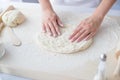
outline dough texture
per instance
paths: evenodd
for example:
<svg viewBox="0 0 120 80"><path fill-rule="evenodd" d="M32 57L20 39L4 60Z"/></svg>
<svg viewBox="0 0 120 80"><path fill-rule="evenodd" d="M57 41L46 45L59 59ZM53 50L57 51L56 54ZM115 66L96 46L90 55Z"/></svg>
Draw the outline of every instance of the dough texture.
<svg viewBox="0 0 120 80"><path fill-rule="evenodd" d="M11 11L7 11L2 17L3 22L7 25L11 27L15 27L20 24L21 24L25 21L25 17L24 16L20 11L16 10L9 10Z"/></svg>
<svg viewBox="0 0 120 80"><path fill-rule="evenodd" d="M79 18L78 20L78 17L75 21L75 19L71 17L71 18L64 17L64 19L62 19L62 20L64 24L64 28L60 28L60 30L62 34L62 35L59 36L55 38L48 35L48 34L41 32L38 37L38 41L41 48L45 48L44 49L52 52L63 53L74 53L80 51L82 51L86 49L92 44L93 40L94 39L91 39L87 41L84 40L80 42L79 43L75 42L72 43L69 39L70 36L73 32L77 26L80 22L78 21L83 20L83 18Z"/></svg>

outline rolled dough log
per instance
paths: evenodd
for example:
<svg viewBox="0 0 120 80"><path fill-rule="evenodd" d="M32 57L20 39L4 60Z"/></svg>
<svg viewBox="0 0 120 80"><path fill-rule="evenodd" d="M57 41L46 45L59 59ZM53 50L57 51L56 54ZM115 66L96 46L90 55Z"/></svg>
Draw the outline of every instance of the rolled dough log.
<svg viewBox="0 0 120 80"><path fill-rule="evenodd" d="M70 18L64 17L64 19L62 19L62 20L64 24L64 28L60 28L62 35L55 38L48 35L49 34L44 33L40 33L38 37L38 44L43 48L46 50L53 52L62 53L74 53L80 51L82 51L86 49L92 44L93 40L94 39L91 39L87 41L84 40L80 42L79 43L75 42L72 43L69 39L70 36L73 32L77 26L83 18L79 18L78 20L78 17L75 21L74 19L72 20L71 21L72 17ZM77 22L79 23L76 23Z"/></svg>
<svg viewBox="0 0 120 80"><path fill-rule="evenodd" d="M13 27L15 27L20 24L24 22L25 21L25 17L24 16L20 11L16 10L9 10L11 11L7 11L2 17L3 22L8 26Z"/></svg>

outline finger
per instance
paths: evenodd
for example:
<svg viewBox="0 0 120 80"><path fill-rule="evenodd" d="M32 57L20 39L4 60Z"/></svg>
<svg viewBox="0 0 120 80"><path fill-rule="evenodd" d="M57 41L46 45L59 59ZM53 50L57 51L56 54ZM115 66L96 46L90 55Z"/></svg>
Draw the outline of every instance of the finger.
<svg viewBox="0 0 120 80"><path fill-rule="evenodd" d="M76 29L75 29L73 33L69 38L70 39L72 39L76 33L83 29L82 26L84 26L80 23Z"/></svg>
<svg viewBox="0 0 120 80"><path fill-rule="evenodd" d="M80 36L79 37L77 40L77 42L79 42L84 39L84 38L88 36L89 33L90 32L86 31Z"/></svg>
<svg viewBox="0 0 120 80"><path fill-rule="evenodd" d="M71 40L73 42L78 39L81 34L84 33L85 29L84 31L83 29L77 33Z"/></svg>
<svg viewBox="0 0 120 80"><path fill-rule="evenodd" d="M90 39L95 36L96 32L89 34L85 39L86 41Z"/></svg>
<svg viewBox="0 0 120 80"><path fill-rule="evenodd" d="M48 24L45 24L47 34L48 33L51 37L52 35L52 33Z"/></svg>
<svg viewBox="0 0 120 80"><path fill-rule="evenodd" d="M48 23L49 26L52 33L52 36L56 37L57 35L56 31L53 24L52 23Z"/></svg>
<svg viewBox="0 0 120 80"><path fill-rule="evenodd" d="M57 33L57 35L61 35L59 28L56 22L53 22L54 27Z"/></svg>
<svg viewBox="0 0 120 80"><path fill-rule="evenodd" d="M73 33L69 38L70 41L81 29L82 31L82 27L78 28L76 28Z"/></svg>
<svg viewBox="0 0 120 80"><path fill-rule="evenodd" d="M42 25L42 30L45 34L46 32L46 27L43 23Z"/></svg>
<svg viewBox="0 0 120 80"><path fill-rule="evenodd" d="M64 26L61 20L60 20L58 17L57 22L60 27L63 27Z"/></svg>

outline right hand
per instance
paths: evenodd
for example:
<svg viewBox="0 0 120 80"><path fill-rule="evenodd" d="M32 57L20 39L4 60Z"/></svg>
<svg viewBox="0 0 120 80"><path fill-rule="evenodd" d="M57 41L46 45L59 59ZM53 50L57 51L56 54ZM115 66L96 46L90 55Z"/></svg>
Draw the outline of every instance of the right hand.
<svg viewBox="0 0 120 80"><path fill-rule="evenodd" d="M43 17L42 28L44 32L49 34L51 36L56 37L60 35L61 34L59 28L60 26L63 27L63 25L59 18L56 14L55 12L48 10L47 11L43 11Z"/></svg>

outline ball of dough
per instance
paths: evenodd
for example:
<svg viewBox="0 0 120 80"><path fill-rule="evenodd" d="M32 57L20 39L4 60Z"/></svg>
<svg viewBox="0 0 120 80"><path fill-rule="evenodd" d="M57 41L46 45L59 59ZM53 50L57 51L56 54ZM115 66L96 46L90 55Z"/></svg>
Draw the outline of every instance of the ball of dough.
<svg viewBox="0 0 120 80"><path fill-rule="evenodd" d="M25 17L24 16L20 11L16 10L9 10L11 11L7 11L2 17L3 22L7 25L11 27L15 27L20 24L21 24L25 21Z"/></svg>

